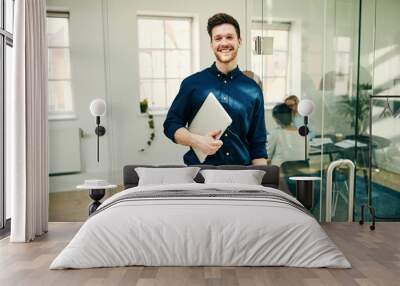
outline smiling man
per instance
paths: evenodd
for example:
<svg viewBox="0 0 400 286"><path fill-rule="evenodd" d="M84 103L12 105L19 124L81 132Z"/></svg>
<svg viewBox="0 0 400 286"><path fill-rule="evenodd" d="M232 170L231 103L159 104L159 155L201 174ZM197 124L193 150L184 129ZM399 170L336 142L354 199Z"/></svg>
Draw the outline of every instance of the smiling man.
<svg viewBox="0 0 400 286"><path fill-rule="evenodd" d="M191 148L184 156L184 164L191 165L200 163L193 150L195 147L208 155L204 164L219 165L233 164L246 165L261 165L266 164L266 130L264 116L264 104L262 90L255 82L240 71L237 64L237 54L241 44L240 29L238 22L231 16L223 13L219 13L209 18L207 29L211 43L211 47L216 59L212 66L200 72L194 74L183 80L179 91L168 112L164 125L164 134L174 142ZM186 127L191 122L204 101L210 92L214 94L232 119L232 123L218 141L217 139L220 134L220 129L203 136L189 132Z"/></svg>

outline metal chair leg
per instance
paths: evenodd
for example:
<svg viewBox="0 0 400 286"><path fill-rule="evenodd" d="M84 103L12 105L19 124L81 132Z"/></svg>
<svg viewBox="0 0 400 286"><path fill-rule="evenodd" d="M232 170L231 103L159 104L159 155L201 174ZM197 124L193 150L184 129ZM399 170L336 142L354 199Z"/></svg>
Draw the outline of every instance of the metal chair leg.
<svg viewBox="0 0 400 286"><path fill-rule="evenodd" d="M363 225L364 223L364 211L365 207L368 208L370 214L372 219L372 224L370 226L370 230L375 230L375 224L376 220L375 209L374 207L369 205L363 204L361 207L361 220L359 222L360 225Z"/></svg>
<svg viewBox="0 0 400 286"><path fill-rule="evenodd" d="M375 214L375 208L371 206L370 209L370 213L372 217L372 225L370 226L370 230L375 230L375 217L376 219Z"/></svg>
<svg viewBox="0 0 400 286"><path fill-rule="evenodd" d="M365 205L361 205L361 218L359 222L360 225L363 225L364 223L364 211Z"/></svg>

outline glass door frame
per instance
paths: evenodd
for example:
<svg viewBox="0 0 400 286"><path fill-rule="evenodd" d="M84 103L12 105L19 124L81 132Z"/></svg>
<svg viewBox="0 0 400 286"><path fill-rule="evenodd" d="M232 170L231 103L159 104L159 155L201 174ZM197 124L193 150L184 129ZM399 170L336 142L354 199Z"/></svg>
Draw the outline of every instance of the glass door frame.
<svg viewBox="0 0 400 286"><path fill-rule="evenodd" d="M1 64L0 71L0 235L5 231L9 231L10 225L10 220L7 220L6 213L6 199L5 176L5 134L6 128L5 115L6 93L6 64L7 58L6 51L8 46L12 48L13 46L13 33L7 30L6 23L6 17L10 16L13 18L15 0L9 0L12 7L12 15L7 14L6 0L1 0L0 5L0 59Z"/></svg>

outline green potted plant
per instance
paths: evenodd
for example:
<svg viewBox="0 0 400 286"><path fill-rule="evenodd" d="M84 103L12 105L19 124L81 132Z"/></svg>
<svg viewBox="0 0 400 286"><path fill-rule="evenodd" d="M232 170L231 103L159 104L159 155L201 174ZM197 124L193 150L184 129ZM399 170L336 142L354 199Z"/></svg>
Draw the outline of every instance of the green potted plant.
<svg viewBox="0 0 400 286"><path fill-rule="evenodd" d="M140 112L142 113L146 113L148 109L148 100L146 99L142 99L144 100L140 101Z"/></svg>
<svg viewBox="0 0 400 286"><path fill-rule="evenodd" d="M372 85L368 83L364 83L359 85L358 110L356 110L357 106L357 96L352 97L345 101L343 101L342 110L344 116L350 119L352 128L356 128L356 134L361 135L365 135L368 127L369 121L369 96L372 91ZM358 120L355 118L358 114ZM356 126L356 122L358 122L358 126Z"/></svg>
<svg viewBox="0 0 400 286"><path fill-rule="evenodd" d="M141 152L143 152L151 146L155 138L155 128L154 119L153 115L148 112L148 110L149 104L147 99L142 99L144 100L140 101L140 109L141 113L146 113L148 118L148 126L150 130L150 133L149 138L147 141L147 146L138 150Z"/></svg>

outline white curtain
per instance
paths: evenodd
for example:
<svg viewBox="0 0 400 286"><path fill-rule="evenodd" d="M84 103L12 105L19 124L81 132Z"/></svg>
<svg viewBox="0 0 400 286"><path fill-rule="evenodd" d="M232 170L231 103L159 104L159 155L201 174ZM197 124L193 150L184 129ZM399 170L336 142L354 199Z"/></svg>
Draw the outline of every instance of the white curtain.
<svg viewBox="0 0 400 286"><path fill-rule="evenodd" d="M10 100L10 110L7 123L9 140L10 144L6 146L8 154L9 177L11 192L11 231L10 242L26 242L30 241L46 232L48 228L48 132L47 109L47 50L46 27L46 7L45 0L15 0L14 33L14 45L13 49L14 55L13 94Z"/></svg>

